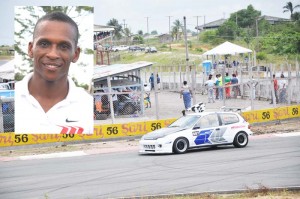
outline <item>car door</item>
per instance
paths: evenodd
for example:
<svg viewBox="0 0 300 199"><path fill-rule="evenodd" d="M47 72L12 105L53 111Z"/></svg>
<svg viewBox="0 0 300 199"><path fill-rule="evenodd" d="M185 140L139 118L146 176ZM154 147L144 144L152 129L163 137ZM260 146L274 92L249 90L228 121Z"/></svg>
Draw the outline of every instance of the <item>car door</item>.
<svg viewBox="0 0 300 199"><path fill-rule="evenodd" d="M220 121L218 116L215 112L211 114L205 115L201 117L194 127L192 131L193 139L194 139L192 143L190 143L191 147L196 146L200 146L217 144L221 143L224 139L222 138L224 130L220 125Z"/></svg>
<svg viewBox="0 0 300 199"><path fill-rule="evenodd" d="M224 129L223 138L229 142L233 142L233 140L238 129L240 129L246 125L240 124L239 125L240 120L237 114L228 112L229 113L219 113L220 121L221 121L222 129Z"/></svg>

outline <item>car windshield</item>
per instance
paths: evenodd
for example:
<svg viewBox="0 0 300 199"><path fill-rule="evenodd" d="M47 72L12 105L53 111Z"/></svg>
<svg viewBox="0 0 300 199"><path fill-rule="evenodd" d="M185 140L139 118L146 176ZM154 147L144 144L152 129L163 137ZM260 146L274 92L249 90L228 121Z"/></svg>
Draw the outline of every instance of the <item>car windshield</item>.
<svg viewBox="0 0 300 199"><path fill-rule="evenodd" d="M180 118L174 122L170 125L169 124L169 128L177 127L186 128L192 128L196 123L199 120L200 116L198 115L186 115L188 116L184 116Z"/></svg>

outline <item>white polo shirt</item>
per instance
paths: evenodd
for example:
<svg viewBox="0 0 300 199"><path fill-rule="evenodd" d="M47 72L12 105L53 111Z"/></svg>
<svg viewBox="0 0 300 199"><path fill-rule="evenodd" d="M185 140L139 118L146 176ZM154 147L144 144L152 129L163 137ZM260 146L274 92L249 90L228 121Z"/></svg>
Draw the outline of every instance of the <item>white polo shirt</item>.
<svg viewBox="0 0 300 199"><path fill-rule="evenodd" d="M71 134L92 134L94 129L93 108L93 97L87 93L84 89L77 87L74 83L71 78L68 77L69 85L69 92L66 98L52 107L46 114L38 101L29 93L28 83L34 73L30 73L24 77L22 81L16 83L15 88L15 133L18 134L22 133L31 134L64 134L62 133Z"/></svg>

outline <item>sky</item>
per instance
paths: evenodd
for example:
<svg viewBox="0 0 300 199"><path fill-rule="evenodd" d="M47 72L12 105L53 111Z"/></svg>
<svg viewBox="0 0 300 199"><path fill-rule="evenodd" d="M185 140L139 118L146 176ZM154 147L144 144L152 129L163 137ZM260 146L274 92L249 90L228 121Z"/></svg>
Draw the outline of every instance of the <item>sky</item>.
<svg viewBox="0 0 300 199"><path fill-rule="evenodd" d="M287 12L283 13L283 8L286 4L286 2L290 1L295 5L300 4L300 0L215 0L63 0L8 0L4 1L0 1L0 19L1 23L0 40L0 45L14 45L14 6L44 6L48 5L57 6L75 5L86 6L94 6L94 23L98 25L106 25L109 20L113 18L117 19L119 23L124 25L130 29L132 33L137 33L137 31L141 30L145 33L156 30L160 34L169 32L169 18L172 27L173 22L178 19L182 22L184 15L186 18L187 30L196 31L194 28L197 24L197 17L198 19L198 25L203 25L205 17L205 23L206 23L223 18L229 18L230 14L239 10L248 8L246 7L251 4L257 10L261 11L262 15L266 15L285 18L289 18L291 14Z"/></svg>

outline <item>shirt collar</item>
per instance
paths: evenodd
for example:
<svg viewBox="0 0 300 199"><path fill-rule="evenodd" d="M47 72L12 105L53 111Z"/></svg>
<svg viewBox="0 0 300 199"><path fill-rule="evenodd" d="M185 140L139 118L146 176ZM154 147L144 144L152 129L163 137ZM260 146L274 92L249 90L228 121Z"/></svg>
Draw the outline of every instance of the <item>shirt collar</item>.
<svg viewBox="0 0 300 199"><path fill-rule="evenodd" d="M33 72L27 74L20 83L17 88L18 88L18 92L22 95L30 95L29 91L28 84L33 75ZM76 90L77 88L74 82L71 77L68 76L69 90L67 97L64 99L71 102L72 101L76 101L76 100L78 96L76 94Z"/></svg>

